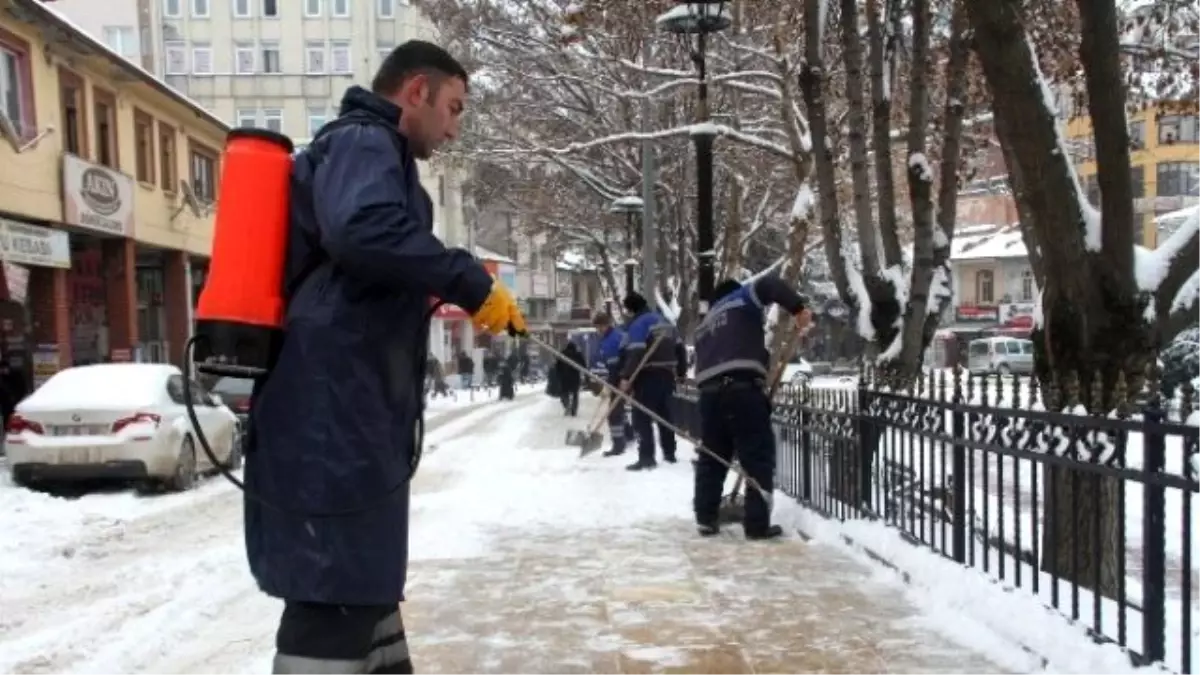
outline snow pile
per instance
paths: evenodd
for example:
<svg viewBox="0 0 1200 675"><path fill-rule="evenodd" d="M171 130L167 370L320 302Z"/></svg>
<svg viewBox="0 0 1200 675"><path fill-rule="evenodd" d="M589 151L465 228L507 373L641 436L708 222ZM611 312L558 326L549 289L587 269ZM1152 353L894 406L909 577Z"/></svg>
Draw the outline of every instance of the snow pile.
<svg viewBox="0 0 1200 675"><path fill-rule="evenodd" d="M1020 649L1017 645L1022 645L1047 659L1046 672L1109 673L1157 672L1152 669L1138 669L1132 666L1126 654L1115 645L1096 645L1081 626L1073 626L1061 615L1041 605L1036 599L1021 592L1009 592L976 570L963 567L904 541L899 532L880 523L853 520L839 523L821 518L782 493L776 493L774 517L780 524L800 530L820 542L837 547L865 560L871 559L864 551L845 542L843 535L888 561L909 577L909 598L932 614L945 617L946 628L958 630L961 638L1016 672L1043 670L1036 656Z"/></svg>

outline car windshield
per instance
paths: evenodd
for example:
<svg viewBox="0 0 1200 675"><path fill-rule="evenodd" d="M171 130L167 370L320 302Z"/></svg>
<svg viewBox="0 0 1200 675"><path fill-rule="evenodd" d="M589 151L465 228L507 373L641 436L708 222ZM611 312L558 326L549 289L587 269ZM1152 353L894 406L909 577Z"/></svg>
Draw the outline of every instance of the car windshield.
<svg viewBox="0 0 1200 675"><path fill-rule="evenodd" d="M211 392L223 395L246 396L251 395L254 382L253 380L239 378L225 377L218 380Z"/></svg>

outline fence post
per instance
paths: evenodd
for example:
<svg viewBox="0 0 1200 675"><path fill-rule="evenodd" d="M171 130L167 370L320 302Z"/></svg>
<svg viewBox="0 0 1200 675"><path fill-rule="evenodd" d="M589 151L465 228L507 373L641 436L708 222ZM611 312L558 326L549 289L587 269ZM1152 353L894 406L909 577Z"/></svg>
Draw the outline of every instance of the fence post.
<svg viewBox="0 0 1200 675"><path fill-rule="evenodd" d="M966 463L966 449L962 441L967 434L965 415L961 407L964 401L960 380L960 374L956 367L953 377L954 389L952 401L954 406L951 416L951 432L955 441L952 447L952 552L954 560L961 564L966 564L967 522L968 518L967 507L967 489L968 481Z"/></svg>
<svg viewBox="0 0 1200 675"><path fill-rule="evenodd" d="M1144 412L1145 427L1143 432L1144 464L1143 469L1145 480L1143 484L1143 545L1144 556L1143 579L1143 655L1152 661L1162 661L1165 656L1165 500L1164 487L1158 482L1165 467L1166 445L1165 435L1160 425L1166 418L1158 395L1154 395Z"/></svg>
<svg viewBox="0 0 1200 675"><path fill-rule="evenodd" d="M808 401L808 389L805 385L792 400L794 423L798 426L800 433L799 445L800 455L801 487L800 493L802 502L806 504L812 504L812 476L813 472L812 455L812 439L806 422L804 406Z"/></svg>
<svg viewBox="0 0 1200 675"><path fill-rule="evenodd" d="M875 429L868 417L871 401L871 392L864 378L860 377L856 393L856 398L858 421L858 461L857 472L858 476L857 499L859 508L870 508L871 485L872 477L871 472L872 457L876 447L874 439Z"/></svg>

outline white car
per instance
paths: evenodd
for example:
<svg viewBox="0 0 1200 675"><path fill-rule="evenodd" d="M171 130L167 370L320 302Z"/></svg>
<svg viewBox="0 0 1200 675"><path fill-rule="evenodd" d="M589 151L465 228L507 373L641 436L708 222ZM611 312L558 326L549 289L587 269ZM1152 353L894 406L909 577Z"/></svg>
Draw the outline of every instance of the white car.
<svg viewBox="0 0 1200 675"><path fill-rule="evenodd" d="M798 385L812 380L814 372L812 365L804 359L799 359L786 365L781 380L785 383L794 385Z"/></svg>
<svg viewBox="0 0 1200 675"><path fill-rule="evenodd" d="M191 488L199 474L216 469L204 453L185 409L183 388L186 381L179 368L164 364L120 363L74 367L59 372L17 405L7 427L6 449L14 484L27 485L34 483L108 478L137 481L142 487L164 486L175 491ZM221 464L235 469L241 462L236 415L217 398L205 392L194 380L189 385L203 433Z"/></svg>

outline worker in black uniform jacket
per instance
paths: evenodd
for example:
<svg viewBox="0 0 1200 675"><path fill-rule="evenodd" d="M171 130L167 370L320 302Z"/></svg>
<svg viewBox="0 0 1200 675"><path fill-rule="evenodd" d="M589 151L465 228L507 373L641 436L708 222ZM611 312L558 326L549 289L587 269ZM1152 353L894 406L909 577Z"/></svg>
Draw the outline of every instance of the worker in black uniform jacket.
<svg viewBox="0 0 1200 675"><path fill-rule="evenodd" d="M774 434L771 422L771 404L764 387L770 357L765 344L764 308L776 303L792 315L799 330L805 331L813 318L802 297L776 276L765 276L744 286L733 280L725 280L715 289L713 306L697 328L695 335L695 379L699 388L702 441L705 447L728 462L736 456L742 467L768 495L772 493L776 459ZM695 470L694 509L700 535L711 536L719 532L718 513L727 472L726 466L707 454L701 452ZM748 539L767 539L780 536L783 529L770 523L770 504L756 489L748 485L745 498L744 532Z"/></svg>

